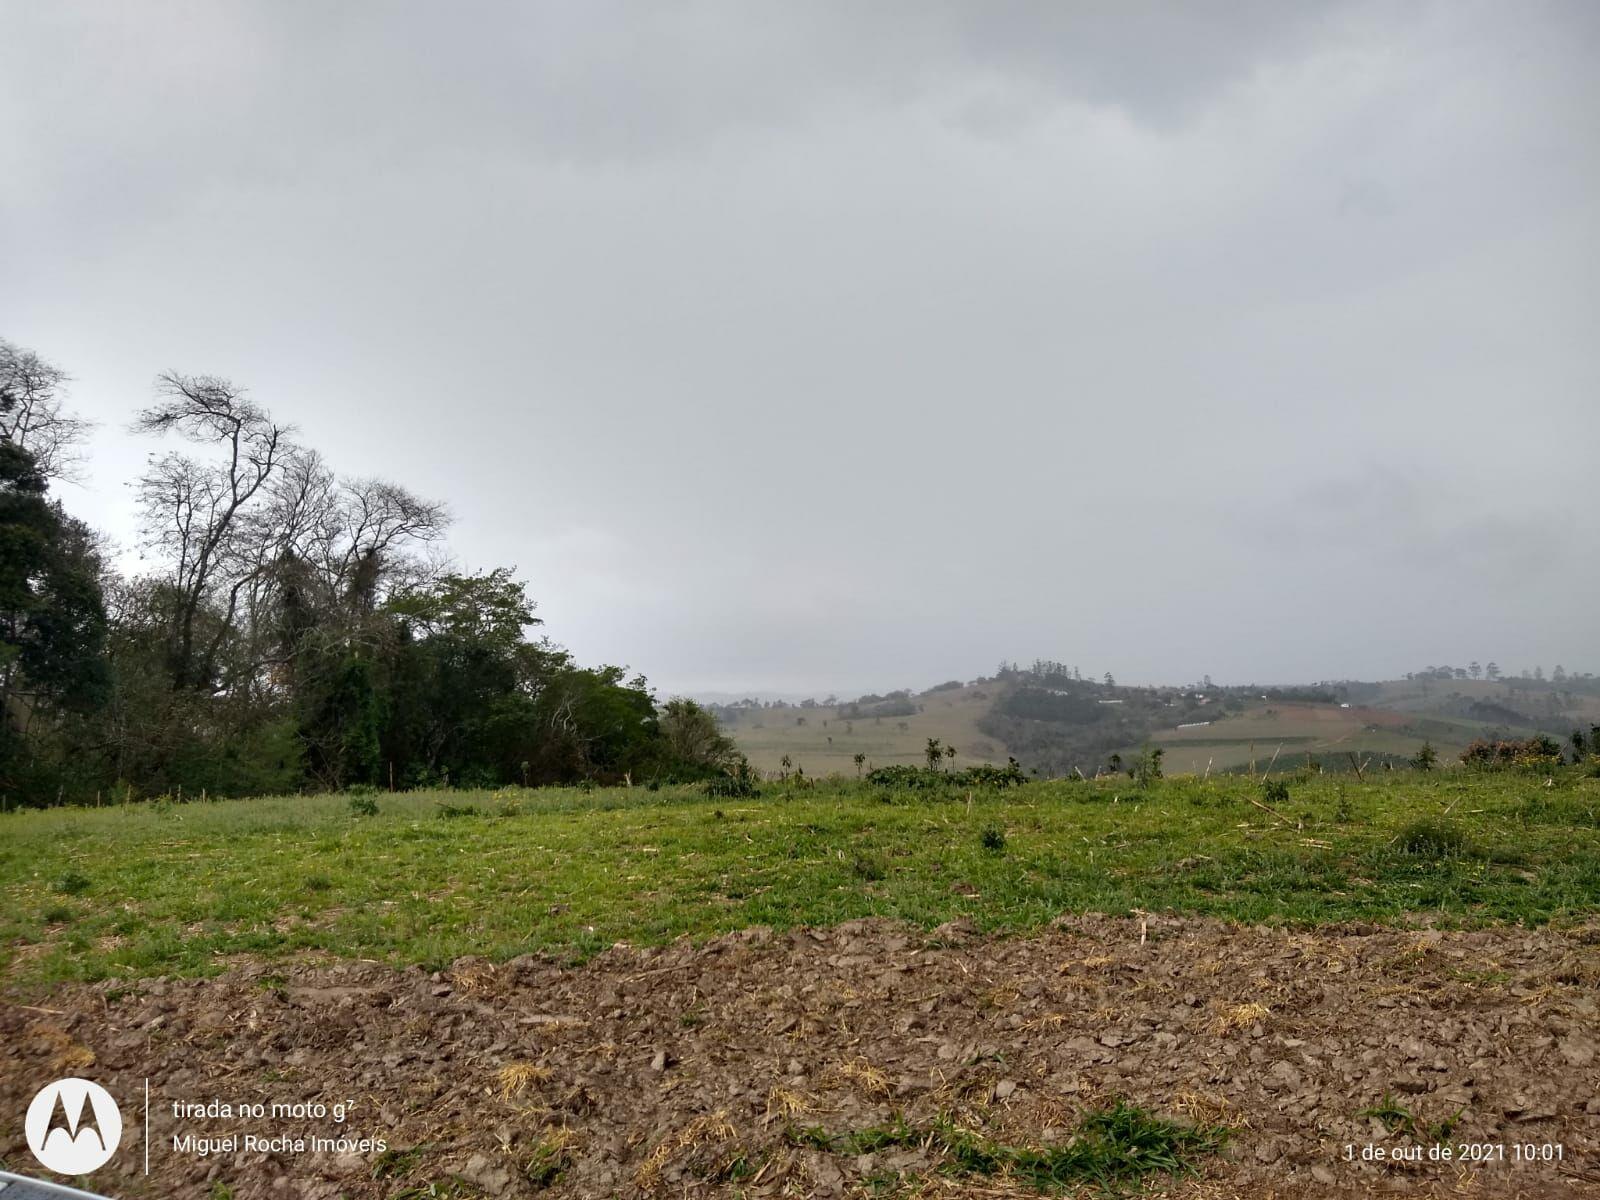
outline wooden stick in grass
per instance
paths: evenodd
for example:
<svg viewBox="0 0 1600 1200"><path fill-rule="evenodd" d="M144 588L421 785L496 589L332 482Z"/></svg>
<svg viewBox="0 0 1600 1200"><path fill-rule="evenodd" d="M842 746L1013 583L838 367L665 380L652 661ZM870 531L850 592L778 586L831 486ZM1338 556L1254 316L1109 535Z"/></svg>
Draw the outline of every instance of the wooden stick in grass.
<svg viewBox="0 0 1600 1200"><path fill-rule="evenodd" d="M1253 798L1250 798L1250 803L1272 815L1279 820L1287 824L1292 824L1297 830L1301 828L1300 821L1291 821L1291 819L1264 803Z"/></svg>
<svg viewBox="0 0 1600 1200"><path fill-rule="evenodd" d="M1280 742L1279 746L1275 751L1263 775L1263 780L1269 775L1283 747L1284 743Z"/></svg>

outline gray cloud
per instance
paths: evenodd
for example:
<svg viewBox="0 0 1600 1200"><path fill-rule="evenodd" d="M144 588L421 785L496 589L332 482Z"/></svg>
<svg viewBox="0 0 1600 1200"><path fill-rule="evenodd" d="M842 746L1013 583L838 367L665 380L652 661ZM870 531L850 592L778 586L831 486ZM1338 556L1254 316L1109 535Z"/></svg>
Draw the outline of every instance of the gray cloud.
<svg viewBox="0 0 1600 1200"><path fill-rule="evenodd" d="M1042 653L1129 678L1266 679L1389 672L1465 657L1595 664L1600 357L1593 345L1600 243L1591 199L1600 176L1599 20L1592 5L1572 4L832 5L15 4L0 49L0 130L13 154L0 184L0 333L58 360L78 377L76 403L102 423L92 486L66 496L73 508L126 538L126 481L145 453L118 433L162 367L235 376L351 473L388 473L452 502L467 565L520 565L555 634L584 656L631 662L670 688L841 688L924 682Z"/></svg>

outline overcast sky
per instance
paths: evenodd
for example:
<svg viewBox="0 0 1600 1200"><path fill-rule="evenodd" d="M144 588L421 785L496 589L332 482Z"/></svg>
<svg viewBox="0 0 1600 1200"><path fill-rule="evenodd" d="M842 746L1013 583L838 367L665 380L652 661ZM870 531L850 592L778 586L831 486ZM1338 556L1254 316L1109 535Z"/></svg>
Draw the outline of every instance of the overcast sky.
<svg viewBox="0 0 1600 1200"><path fill-rule="evenodd" d="M71 510L129 542L131 480L149 449L124 431L160 369L229 376L349 474L386 474L453 507L452 548L465 567L518 566L554 636L585 660L630 663L664 690L878 690L988 672L1000 658L1054 657L1133 682L1388 676L1437 662L1600 669L1600 4L1575 3L787 4L139 3L0 0L0 333L69 370L74 408L99 422L87 485L62 492Z"/></svg>

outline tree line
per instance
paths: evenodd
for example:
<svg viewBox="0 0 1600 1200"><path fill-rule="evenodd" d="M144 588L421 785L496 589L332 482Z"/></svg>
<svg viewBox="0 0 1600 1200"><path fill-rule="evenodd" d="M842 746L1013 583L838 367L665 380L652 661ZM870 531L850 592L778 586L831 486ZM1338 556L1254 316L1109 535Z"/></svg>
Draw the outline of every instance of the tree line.
<svg viewBox="0 0 1600 1200"><path fill-rule="evenodd" d="M205 375L163 374L129 429L154 447L132 493L139 513L141 571L118 571L100 536L63 507L55 485L79 471L88 424L67 410L65 372L31 351L0 341L0 805L116 800L172 794L235 796L313 789L683 780L737 768L739 756L710 713L687 699L658 704L645 679L617 666L585 667L545 636L525 587L510 568L463 572L443 552L448 509L389 479L344 476L230 380Z"/></svg>

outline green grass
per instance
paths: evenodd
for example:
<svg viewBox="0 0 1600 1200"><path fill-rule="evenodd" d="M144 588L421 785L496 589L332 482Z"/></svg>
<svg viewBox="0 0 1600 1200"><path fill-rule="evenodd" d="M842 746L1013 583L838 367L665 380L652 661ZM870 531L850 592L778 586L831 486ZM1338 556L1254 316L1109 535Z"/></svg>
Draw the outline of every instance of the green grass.
<svg viewBox="0 0 1600 1200"><path fill-rule="evenodd" d="M1457 1110L1451 1115L1435 1122L1423 1122L1411 1111L1397 1102L1391 1094L1386 1093L1378 1103L1355 1114L1358 1119L1376 1118L1390 1134L1403 1134L1418 1142L1433 1143L1447 1140L1456 1128L1463 1110Z"/></svg>
<svg viewBox="0 0 1600 1200"><path fill-rule="evenodd" d="M34 811L0 815L0 978L10 992L43 987L57 980L209 973L234 955L281 956L305 950L437 966L468 952L500 959L535 950L583 957L614 942L655 943L758 925L825 925L856 917L891 916L929 927L962 915L991 930L1032 930L1067 912L1188 912L1255 922L1403 921L1420 912L1463 924L1571 919L1600 907L1600 779L1471 774L1455 772L1289 781L1289 800L1271 806L1299 828L1255 807L1260 785L1242 778L1168 779L1140 792L1127 780L1032 784L1009 792L892 794L850 780L797 791L769 784L758 799L709 798L691 788L380 794L376 815L352 814L347 797L331 795L198 804Z"/></svg>
<svg viewBox="0 0 1600 1200"><path fill-rule="evenodd" d="M1071 1138L1058 1145L1043 1148L1007 1146L945 1122L923 1129L904 1123L834 1135L815 1127L789 1131L793 1143L830 1152L861 1155L901 1146L927 1146L941 1155L941 1172L955 1176L1001 1176L1021 1180L1037 1190L1051 1192L1085 1187L1107 1190L1138 1182L1152 1173L1189 1174L1195 1171L1195 1158L1222 1149L1229 1131L1223 1128L1181 1125L1122 1102L1084 1114Z"/></svg>

